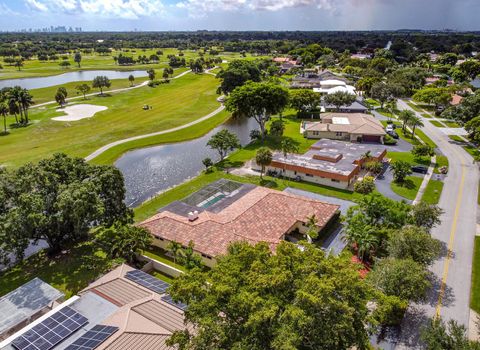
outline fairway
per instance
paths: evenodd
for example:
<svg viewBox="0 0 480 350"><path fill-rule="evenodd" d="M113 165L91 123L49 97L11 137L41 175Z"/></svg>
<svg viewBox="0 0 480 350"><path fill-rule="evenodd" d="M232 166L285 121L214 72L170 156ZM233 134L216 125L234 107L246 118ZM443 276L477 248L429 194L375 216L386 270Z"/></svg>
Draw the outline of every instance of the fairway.
<svg viewBox="0 0 480 350"><path fill-rule="evenodd" d="M85 103L108 107L108 110L97 113L94 117L72 122L59 122L50 119L64 114L56 112L58 105L30 109L30 114L32 125L25 128L12 129L9 135L0 137L0 163L9 166L18 166L29 161L35 161L48 156L56 152L64 152L72 156L79 156L84 157L105 144L121 139L176 127L200 118L218 108L216 89L219 83L212 75L204 74L200 75L188 74L180 78L173 80L168 84L162 84L155 88L143 87L103 97L97 96L90 97L87 101L78 98L74 103ZM152 110L142 110L144 105L152 106ZM189 132L186 128L184 137L189 138ZM9 117L9 123L15 122L13 117Z"/></svg>

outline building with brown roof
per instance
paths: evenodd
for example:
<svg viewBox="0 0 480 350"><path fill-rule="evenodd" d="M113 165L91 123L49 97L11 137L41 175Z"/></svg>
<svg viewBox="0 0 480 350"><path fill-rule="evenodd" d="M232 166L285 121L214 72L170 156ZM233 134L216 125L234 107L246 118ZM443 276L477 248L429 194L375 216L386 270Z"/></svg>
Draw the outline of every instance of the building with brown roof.
<svg viewBox="0 0 480 350"><path fill-rule="evenodd" d="M309 122L302 122L301 131L306 138L317 139L324 139L341 140L353 142L376 142L383 143L383 138L386 134L382 124L375 118L369 114L361 113L325 113L320 116L321 121Z"/></svg>
<svg viewBox="0 0 480 350"><path fill-rule="evenodd" d="M0 343L0 350L18 350L15 340L24 336L34 344L24 349L37 349L36 345L41 343L34 338L40 338L38 330L47 327L52 327L51 318L65 310L76 313L86 320L80 327L70 334L62 334L63 338L48 349L63 350L78 350L85 349L108 350L174 350L175 348L166 345L166 341L174 331L186 329L194 330L193 326L185 323L184 308L173 302L166 292L168 284L130 266L123 264L94 282L75 296L61 304L2 343ZM166 289L154 291L139 282L146 276L161 283ZM88 340L90 332L96 328L105 326L113 330L106 338L94 336ZM130 277L132 273L141 275L138 280L134 280ZM38 349L45 349L48 344L43 343ZM47 340L51 339L47 332L43 337ZM62 318L54 318L60 322ZM94 341L101 338L101 341Z"/></svg>
<svg viewBox="0 0 480 350"><path fill-rule="evenodd" d="M177 201L162 209L154 216L139 225L148 229L155 238L154 244L164 248L172 241L178 242L184 246L188 245L191 240L194 244L194 249L197 253L201 254L206 265L213 266L215 257L226 253L230 243L237 241L244 241L254 244L261 242L267 242L272 250L292 232L305 233L307 229L305 225L306 219L314 214L317 219L318 230L321 231L336 214L339 208L338 206L262 187L246 184L242 184L222 179L201 190L206 194L200 196L195 194L181 201Z"/></svg>
<svg viewBox="0 0 480 350"><path fill-rule="evenodd" d="M305 154L290 154L286 156L281 152L274 152L271 164L267 167L267 171L277 172L285 177L324 185L339 188L346 189L351 187L361 174L361 166L365 159L365 154L369 154L369 160L383 161L387 151L383 145L378 144L363 144L323 139L314 144Z"/></svg>

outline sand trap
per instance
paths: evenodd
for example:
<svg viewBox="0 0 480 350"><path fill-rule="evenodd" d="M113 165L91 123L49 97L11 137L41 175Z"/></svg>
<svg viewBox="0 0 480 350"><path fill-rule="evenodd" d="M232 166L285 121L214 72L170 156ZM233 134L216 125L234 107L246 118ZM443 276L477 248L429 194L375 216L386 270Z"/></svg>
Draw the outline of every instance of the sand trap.
<svg viewBox="0 0 480 350"><path fill-rule="evenodd" d="M52 120L59 121L77 121L85 118L89 118L93 116L98 112L103 111L108 109L108 107L95 105L85 104L79 104L75 105L69 106L62 109L57 109L57 112L63 112L67 115L52 118Z"/></svg>

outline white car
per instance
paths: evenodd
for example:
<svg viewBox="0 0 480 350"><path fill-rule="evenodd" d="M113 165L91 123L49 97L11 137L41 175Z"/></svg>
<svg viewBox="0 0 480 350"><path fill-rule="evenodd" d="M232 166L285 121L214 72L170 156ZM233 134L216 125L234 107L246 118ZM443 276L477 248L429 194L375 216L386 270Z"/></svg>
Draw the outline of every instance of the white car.
<svg viewBox="0 0 480 350"><path fill-rule="evenodd" d="M393 124L387 124L386 128L385 129L385 130L387 133L392 132L394 131Z"/></svg>

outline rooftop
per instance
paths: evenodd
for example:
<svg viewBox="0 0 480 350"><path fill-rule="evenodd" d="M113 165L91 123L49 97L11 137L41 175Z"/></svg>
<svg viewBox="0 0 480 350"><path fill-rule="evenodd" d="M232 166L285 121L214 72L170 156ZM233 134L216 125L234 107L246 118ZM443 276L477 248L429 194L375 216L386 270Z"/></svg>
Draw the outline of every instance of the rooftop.
<svg viewBox="0 0 480 350"><path fill-rule="evenodd" d="M313 214L318 218L318 226L323 227L334 215L338 209L338 206L262 187L245 184L241 184L233 193L219 192L208 201L217 201L215 205L200 208L198 218L191 222L183 211L175 211L175 208L185 206L185 201L176 202L162 209L159 213L143 222L140 225L150 230L153 235L171 241L176 241L187 247L189 242L193 241L197 252L213 257L226 253L228 245L235 241L246 241L254 244L260 242L267 242L273 250L287 232L299 222L304 222L307 217ZM221 183L230 182L234 184L238 183L221 179ZM219 184L215 183L209 186L215 188Z"/></svg>
<svg viewBox="0 0 480 350"><path fill-rule="evenodd" d="M173 350L174 348L166 346L165 341L169 338L173 331L192 327L184 324L184 310L164 300L167 294L163 293L158 293L128 278L128 274L135 271L141 274L142 272L131 267L123 264L102 277L80 292L78 297L70 299L44 317L50 317L68 308L85 318L88 321L72 333L67 335L56 345L48 348L59 350L89 349L104 350L155 350L166 349ZM83 342L99 326L108 326L114 330L103 339L95 347L85 348L73 346ZM1 350L16 350L10 343ZM144 273L142 274L154 278L153 277ZM166 283L157 279L160 283ZM22 335L18 333L17 338Z"/></svg>
<svg viewBox="0 0 480 350"><path fill-rule="evenodd" d="M309 131L323 131L342 132L367 135L377 135L381 136L386 134L382 124L375 118L369 114L361 113L326 113L321 115L321 122L306 122L304 126L304 130Z"/></svg>
<svg viewBox="0 0 480 350"><path fill-rule="evenodd" d="M280 152L275 152L273 156L273 160L282 163L325 172L339 174L345 176L349 176L357 167L356 161L360 160L365 153L370 152L371 156L377 158L381 157L386 150L385 146L379 144L351 143L349 142L321 139L313 145L309 151L302 155L291 154L286 157Z"/></svg>
<svg viewBox="0 0 480 350"><path fill-rule="evenodd" d="M38 278L35 278L30 281L0 298L0 335L32 317L40 311L48 307L52 306L53 302L63 297L64 294Z"/></svg>

